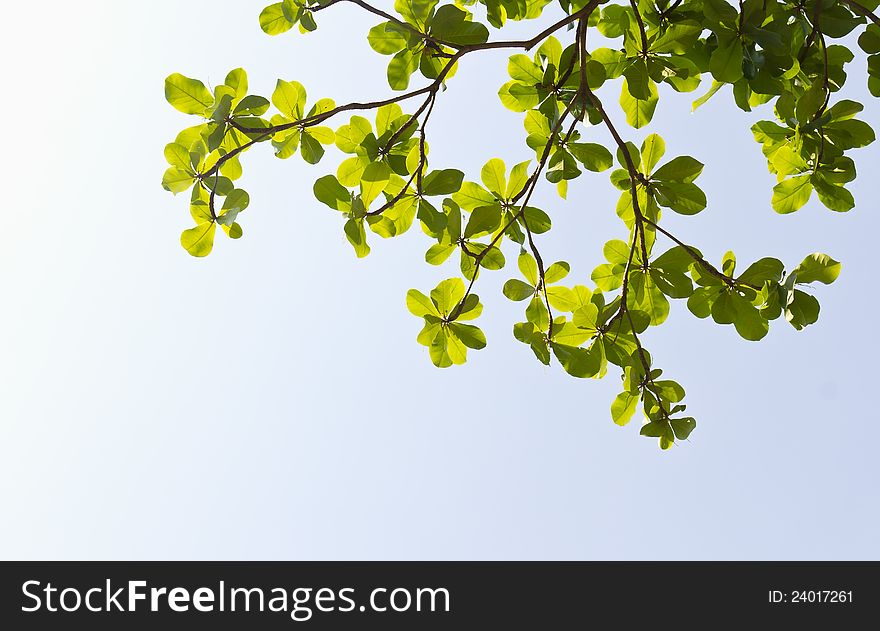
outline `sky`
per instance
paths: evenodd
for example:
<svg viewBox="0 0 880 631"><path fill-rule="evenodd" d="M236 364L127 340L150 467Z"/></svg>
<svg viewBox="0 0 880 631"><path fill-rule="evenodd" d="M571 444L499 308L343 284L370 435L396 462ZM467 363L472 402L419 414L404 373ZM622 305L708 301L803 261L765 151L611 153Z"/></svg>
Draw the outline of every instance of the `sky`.
<svg viewBox="0 0 880 631"><path fill-rule="evenodd" d="M483 274L479 285L489 346L455 369L436 370L415 338L420 326L403 305L408 288L428 290L457 270L422 263L429 241L416 229L395 241L372 237L373 254L358 261L343 236L341 219L312 197L313 180L335 170L340 154L331 151L319 166L275 159L266 145L247 153L242 184L252 195L239 242L220 237L211 257L195 260L179 246L179 232L191 225L186 199L162 191L163 146L192 121L164 102L163 79L174 71L217 85L233 67L248 70L252 92L269 96L277 78L303 82L311 100L330 96L340 103L388 96L384 58L370 51L365 32L378 21L349 5L320 13L317 33L269 38L257 26L262 1L51 2L39 20L24 2L5 7L0 36L7 88L0 110L4 126L0 338L0 559L877 559L879 420L873 404L874 365L876 186L880 157L876 146L857 152L856 210L838 215L813 202L794 215L777 216L768 204L774 180L748 127L771 113L744 114L725 91L691 114L691 96L663 92L656 119L643 131L628 128L614 105L617 87L600 91L628 140L660 132L670 156L692 154L707 165L699 181L709 198L709 208L694 218L667 213L663 223L716 261L731 248L742 262L775 255L791 268L810 252L825 251L844 263L839 281L816 291L823 309L818 323L799 333L778 320L762 343L744 342L732 329L694 318L678 300L666 324L643 335L657 365L685 386L698 430L668 453L638 434L638 420L621 429L610 422L609 405L620 385L613 370L603 381L571 379L558 366L544 367L510 334L523 306L506 301L499 290L516 269ZM509 165L530 158L520 117L497 101L510 50L468 56L434 108L430 134L432 166L462 169L474 181L484 161L501 156ZM575 180L564 204L545 183L534 200L553 215L554 229L539 242L545 259L570 261L573 278L586 283L606 240L626 236L613 210L617 195L604 173ZM864 89L864 59L851 63L848 96L867 103L863 119L876 124L880 108ZM511 28L510 37L537 31L541 22ZM595 127L585 139L608 142L604 130Z"/></svg>

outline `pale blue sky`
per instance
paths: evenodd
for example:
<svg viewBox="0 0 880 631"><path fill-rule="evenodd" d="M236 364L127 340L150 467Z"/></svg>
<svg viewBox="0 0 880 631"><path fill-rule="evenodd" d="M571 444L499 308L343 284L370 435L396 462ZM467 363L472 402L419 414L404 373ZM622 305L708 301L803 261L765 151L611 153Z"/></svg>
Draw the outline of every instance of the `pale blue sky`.
<svg viewBox="0 0 880 631"><path fill-rule="evenodd" d="M265 37L256 23L262 1L51 2L38 23L25 3L7 6L0 32L6 72L3 230L0 235L3 288L0 346L0 558L411 559L880 559L877 449L880 428L874 406L874 354L876 190L880 154L875 146L857 153L856 210L842 216L812 203L794 216L777 216L768 207L773 179L748 129L752 120L721 94L694 115L688 112L693 95L666 95L650 128L623 132L634 141L655 130L666 138L669 155L690 153L708 165L701 180L711 204L699 217L667 216L667 225L715 259L731 247L743 261L776 254L792 267L808 252L825 251L844 262L840 281L817 292L823 307L819 323L800 333L777 321L763 343L746 343L730 328L694 319L678 301L666 325L644 336L658 364L684 385L699 425L690 442L663 454L632 425L619 429L607 413L618 383L613 371L603 382L576 380L537 363L510 331L522 308L501 297L500 286L513 272L486 273L480 284L488 346L461 368L437 371L415 339L420 324L403 307L407 288L429 289L456 271L421 264L428 241L417 229L400 240L373 242L373 255L359 262L345 241L340 219L313 199L311 184L339 163L333 152L318 167L274 159L266 146L248 154L242 184L252 194L239 243L220 239L212 257L195 261L178 246L179 232L190 224L185 201L161 190L162 148L189 121L164 103L162 79L175 70L216 84L237 65L248 69L253 91L269 95L277 77L302 81L313 99L329 95L339 102L386 96L385 59L369 51L364 34L377 21L348 6L326 11L315 34ZM432 116L432 164L462 168L472 180L488 158L527 159L520 116L503 110L496 97L509 51L468 57ZM604 174L578 179L565 205L544 185L537 198L553 215L556 229L539 243L546 259L566 258L582 281L600 261L602 242L625 234L612 209L617 195ZM880 107L864 93L864 62L853 62L849 94L867 100L866 119L876 124Z"/></svg>

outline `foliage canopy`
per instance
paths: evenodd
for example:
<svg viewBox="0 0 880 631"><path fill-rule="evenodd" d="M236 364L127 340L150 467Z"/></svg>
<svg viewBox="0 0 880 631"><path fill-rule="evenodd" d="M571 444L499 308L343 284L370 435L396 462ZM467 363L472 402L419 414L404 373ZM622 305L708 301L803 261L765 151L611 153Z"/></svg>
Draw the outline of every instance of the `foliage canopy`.
<svg viewBox="0 0 880 631"><path fill-rule="evenodd" d="M857 118L863 104L837 97L847 78L844 67L855 55L845 43L831 43L853 35L868 58L868 89L880 97L880 21L874 13L880 0L739 0L735 6L724 0L466 0L399 0L387 11L361 0L285 0L265 7L258 25L269 35L316 30L319 14L334 5L355 5L381 21L366 34L371 48L388 58L387 83L398 94L381 100L338 105L329 98L310 100L303 84L279 79L270 97L251 94L244 69L235 69L211 91L201 81L174 73L165 80L165 96L174 109L201 119L166 146L163 187L175 194L190 191L190 211L195 224L181 235L182 246L195 257L210 254L218 227L233 240L243 236L238 216L249 206L249 194L235 183L242 177L241 156L256 145L268 144L282 160L298 154L308 164L318 164L332 145L344 156L334 173L319 177L313 186L316 200L339 213L345 235L359 258L370 254L370 233L386 239L406 233L416 221L431 243L424 260L434 266L458 256L461 276L444 280L427 293L412 288L405 297L408 310L424 324L417 338L438 368L465 363L469 351L486 347L486 336L473 322L484 308L474 290L481 271L503 270L514 247L517 272L502 287L505 297L525 304L524 321L514 324L513 333L544 365L555 361L574 378L602 378L612 364L621 372L622 386L610 409L615 424L627 425L640 407L645 418L640 434L657 438L663 450L688 437L697 422L685 413L684 388L664 375L642 343L643 332L666 321L670 299L682 299L695 316L733 327L743 339L758 341L768 334L770 321L782 318L799 330L817 321L820 305L808 288L836 280L841 264L823 253L810 254L788 271L782 261L769 257L738 266L733 251L716 264L661 224L664 210L691 216L707 208L707 197L697 182L704 165L691 156L668 157L664 140L654 132L636 147L613 122L595 91L609 81L620 83L619 106L629 127L642 128L650 123L663 90L693 92L710 83L692 105L695 109L729 85L735 104L745 111L761 108L771 115L750 128L778 182L768 196L773 211L795 213L814 196L831 211L848 212L856 203L846 185L857 177L851 151L874 142L873 128ZM502 106L524 117L524 140L535 159L508 167L500 158L489 159L474 182L455 168L429 168L428 122L442 91L466 56L490 49L514 50L498 93ZM626 238L608 241L588 284L567 283L570 267L565 261L545 263L535 238L551 229L551 214L529 203L539 182L549 181L564 200L569 183L585 171L606 172L621 196L615 210L626 229ZM510 21L531 20L553 11L555 22L525 41L492 37ZM591 28L615 44L611 47L588 47ZM606 142L586 141L585 134L608 136ZM416 104L408 114L400 104Z"/></svg>

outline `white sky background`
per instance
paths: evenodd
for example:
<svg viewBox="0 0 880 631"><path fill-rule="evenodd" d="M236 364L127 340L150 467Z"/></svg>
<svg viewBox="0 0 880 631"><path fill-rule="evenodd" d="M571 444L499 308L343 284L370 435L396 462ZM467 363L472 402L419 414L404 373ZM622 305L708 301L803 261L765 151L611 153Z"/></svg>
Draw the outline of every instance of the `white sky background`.
<svg viewBox="0 0 880 631"><path fill-rule="evenodd" d="M326 95L342 102L387 96L386 59L369 50L365 31L379 21L345 5L320 14L318 33L268 38L256 24L262 0L48 3L39 16L24 2L4 7L0 44L6 75L0 115L4 125L0 335L0 558L288 559L879 558L876 452L880 430L874 405L876 189L880 157L877 146L857 152L856 210L842 216L814 202L793 216L777 216L768 206L773 178L748 128L754 118L735 109L728 91L690 115L691 96L663 93L656 120L645 130L620 129L635 142L653 130L665 136L669 157L690 153L708 165L700 181L711 204L699 217L665 216L667 225L716 260L731 247L745 264L765 255L781 256L789 268L809 252L824 251L844 262L839 282L819 290L821 321L799 334L779 320L761 344L742 341L731 328L695 319L678 300L667 323L644 336L657 364L685 386L698 427L689 442L661 454L654 439L638 437L638 421L623 429L612 424L608 409L619 383L613 369L602 382L574 380L557 367L543 368L510 333L522 307L501 297L500 286L516 269L484 273L479 286L489 344L463 367L440 372L414 340L420 325L403 306L407 288L428 289L456 272L454 263L438 270L421 262L429 242L417 228L400 240L382 241L372 234L370 258L356 261L337 215L312 198L313 180L337 168L336 151L314 168L297 157L279 162L265 145L248 153L241 185L252 194L240 242L220 237L211 257L195 261L178 246L179 232L190 225L186 199L162 191L163 146L191 121L164 103L163 79L174 70L217 84L234 66L248 69L252 92L270 95L277 77L302 81L313 101ZM469 56L436 106L429 128L433 167L461 167L472 181L490 157L503 157L509 165L529 157L520 116L504 110L496 97L511 50ZM601 244L626 233L613 211L617 194L604 175L584 175L572 185L569 203L557 202L548 183L539 195L556 228L539 243L546 260L567 259L581 283L601 260ZM863 118L876 125L880 108L864 91L864 61L851 63L849 94L868 104ZM599 94L616 111L617 84ZM537 31L532 22L512 29L511 34ZM586 137L608 139L598 127Z"/></svg>

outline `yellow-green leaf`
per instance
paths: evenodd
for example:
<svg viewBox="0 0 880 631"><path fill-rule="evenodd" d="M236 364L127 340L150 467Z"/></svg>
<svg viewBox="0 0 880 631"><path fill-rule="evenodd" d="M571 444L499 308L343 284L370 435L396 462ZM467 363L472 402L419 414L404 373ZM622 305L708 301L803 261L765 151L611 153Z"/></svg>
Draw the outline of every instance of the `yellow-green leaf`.
<svg viewBox="0 0 880 631"><path fill-rule="evenodd" d="M214 97L201 81L189 78L179 73L175 73L168 76L165 81L165 96L167 101L178 110L186 114L204 115L206 111L214 102Z"/></svg>

